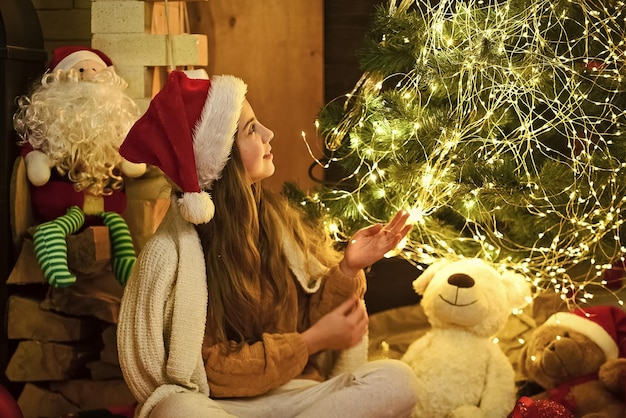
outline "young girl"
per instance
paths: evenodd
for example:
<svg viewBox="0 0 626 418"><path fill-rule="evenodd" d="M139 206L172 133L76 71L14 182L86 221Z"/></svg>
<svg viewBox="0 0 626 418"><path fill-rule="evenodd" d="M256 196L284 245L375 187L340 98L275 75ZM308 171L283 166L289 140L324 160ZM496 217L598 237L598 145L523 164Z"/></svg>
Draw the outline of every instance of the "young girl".
<svg viewBox="0 0 626 418"><path fill-rule="evenodd" d="M365 290L365 278L362 269L380 259L409 232L408 214L400 211L385 227L379 224L357 231L342 255L336 253L320 229L303 218L284 198L261 187L261 180L274 174L272 147L273 132L259 122L245 97L247 88L243 81L233 76L216 76L209 80L191 79L181 72L173 71L162 91L152 101L146 113L136 122L119 151L129 161L154 165L168 176L174 191L170 209L152 239L144 246L125 289L118 323L118 350L123 374L138 403L136 417L408 417L415 403L414 374L404 363L396 360L367 361L367 313L362 301Z"/></svg>

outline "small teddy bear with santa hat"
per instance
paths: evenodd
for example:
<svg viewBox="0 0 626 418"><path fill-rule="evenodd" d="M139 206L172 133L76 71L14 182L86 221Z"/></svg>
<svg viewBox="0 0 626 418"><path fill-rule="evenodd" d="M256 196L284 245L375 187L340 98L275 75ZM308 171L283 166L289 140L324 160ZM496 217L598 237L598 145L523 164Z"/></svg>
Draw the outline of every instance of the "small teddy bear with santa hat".
<svg viewBox="0 0 626 418"><path fill-rule="evenodd" d="M517 404L511 418L562 417L553 408L549 415L518 414L531 411L530 406L541 406L547 414L546 402L564 407L574 418L585 417L624 418L626 411L626 312L623 307L608 305L578 307L571 311L554 313L529 336L521 352L519 362L520 373L546 390Z"/></svg>
<svg viewBox="0 0 626 418"><path fill-rule="evenodd" d="M124 284L137 257L128 227L121 215L126 207L126 197L123 189L124 177L139 177L145 173L147 165L130 163L120 156L119 147L128 132L139 116L139 111L134 101L124 92L128 84L116 73L111 59L100 50L79 46L63 46L55 49L47 70L30 95L18 97L18 108L13 118L14 127L20 138L35 218L38 223L33 236L37 259L47 281L55 287L65 287L75 283L76 277L68 268L66 237L77 232L85 226L98 223L108 226L112 247L112 269L118 281Z"/></svg>

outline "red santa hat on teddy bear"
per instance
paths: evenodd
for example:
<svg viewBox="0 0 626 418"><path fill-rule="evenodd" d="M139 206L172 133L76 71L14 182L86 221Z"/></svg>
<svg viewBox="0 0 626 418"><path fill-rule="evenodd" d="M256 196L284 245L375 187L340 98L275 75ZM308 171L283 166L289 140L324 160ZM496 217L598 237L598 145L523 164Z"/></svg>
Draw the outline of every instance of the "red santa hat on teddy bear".
<svg viewBox="0 0 626 418"><path fill-rule="evenodd" d="M600 347L604 352L607 359L622 358L626 358L626 311L618 307L605 305L592 307L581 308L568 312L558 312L549 317L545 323L576 331L588 337Z"/></svg>
<svg viewBox="0 0 626 418"><path fill-rule="evenodd" d="M52 58L48 66L48 70L52 72L59 70L68 71L80 62L89 60L99 62L105 67L113 66L111 59L106 54L99 50L90 48L83 46L62 46L54 49Z"/></svg>
<svg viewBox="0 0 626 418"><path fill-rule="evenodd" d="M248 87L241 79L229 75L215 76L209 79L190 79L183 71L171 71L164 87L152 100L146 113L134 124L120 148L120 154L129 161L137 163L143 162L158 167L182 190L183 194L178 203L182 217L193 224L207 223L213 218L215 210L209 191L213 183L219 178L231 154L240 114Z"/></svg>

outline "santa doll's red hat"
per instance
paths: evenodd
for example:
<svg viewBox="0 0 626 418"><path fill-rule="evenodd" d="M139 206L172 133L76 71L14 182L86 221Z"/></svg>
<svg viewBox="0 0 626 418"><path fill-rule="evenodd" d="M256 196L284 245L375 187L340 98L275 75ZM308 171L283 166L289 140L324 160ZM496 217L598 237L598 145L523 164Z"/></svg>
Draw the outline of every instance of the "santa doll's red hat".
<svg viewBox="0 0 626 418"><path fill-rule="evenodd" d="M63 46L54 49L52 58L48 66L48 71L55 71L60 70L67 71L73 67L79 62L87 60L93 60L101 63L107 67L113 65L111 59L103 52L97 49L93 49L85 46Z"/></svg>

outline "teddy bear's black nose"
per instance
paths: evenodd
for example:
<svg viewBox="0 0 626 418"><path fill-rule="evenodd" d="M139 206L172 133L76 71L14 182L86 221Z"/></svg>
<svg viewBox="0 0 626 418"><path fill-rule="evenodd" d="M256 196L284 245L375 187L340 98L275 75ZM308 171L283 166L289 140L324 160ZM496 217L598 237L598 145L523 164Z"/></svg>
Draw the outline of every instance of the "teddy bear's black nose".
<svg viewBox="0 0 626 418"><path fill-rule="evenodd" d="M451 275L448 279L448 283L454 286L461 288L470 288L474 286L475 282L469 275L461 273Z"/></svg>

